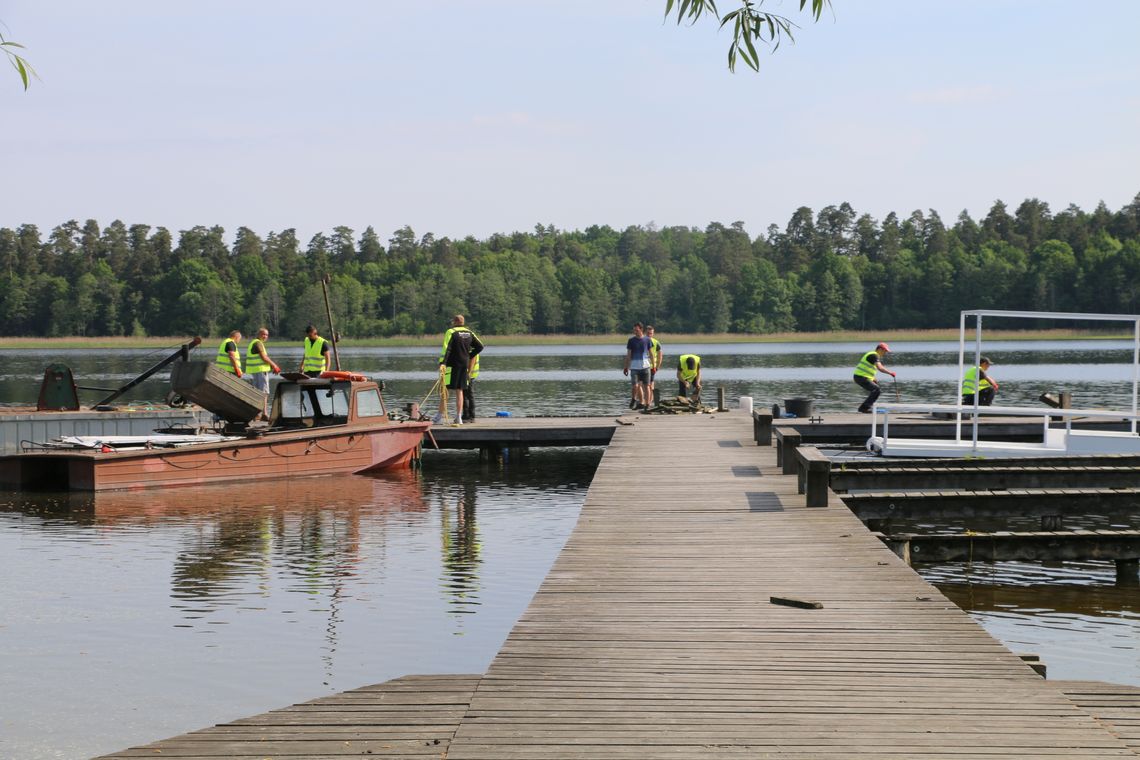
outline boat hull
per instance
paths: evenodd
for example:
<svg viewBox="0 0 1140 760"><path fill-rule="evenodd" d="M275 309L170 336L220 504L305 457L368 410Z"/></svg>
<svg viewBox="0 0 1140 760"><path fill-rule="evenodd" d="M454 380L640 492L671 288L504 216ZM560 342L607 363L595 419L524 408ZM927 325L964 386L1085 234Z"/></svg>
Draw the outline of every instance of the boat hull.
<svg viewBox="0 0 1140 760"><path fill-rule="evenodd" d="M430 422L409 422L379 426L348 426L274 433L231 441L174 448L110 452L86 451L55 451L27 453L0 458L0 487L17 489L98 491L192 485L231 481L248 481L312 475L373 472L407 466L417 451Z"/></svg>

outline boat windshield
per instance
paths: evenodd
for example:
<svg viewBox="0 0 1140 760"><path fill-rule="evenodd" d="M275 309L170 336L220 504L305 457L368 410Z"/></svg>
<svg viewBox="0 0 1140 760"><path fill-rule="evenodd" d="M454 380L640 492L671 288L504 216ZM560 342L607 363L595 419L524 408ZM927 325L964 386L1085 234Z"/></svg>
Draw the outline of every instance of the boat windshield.
<svg viewBox="0 0 1140 760"><path fill-rule="evenodd" d="M335 424L347 422L349 407L349 395L350 385L346 383L334 383L330 385L306 386L293 383L282 383L278 386L275 404L275 423L283 425L301 425L306 426Z"/></svg>

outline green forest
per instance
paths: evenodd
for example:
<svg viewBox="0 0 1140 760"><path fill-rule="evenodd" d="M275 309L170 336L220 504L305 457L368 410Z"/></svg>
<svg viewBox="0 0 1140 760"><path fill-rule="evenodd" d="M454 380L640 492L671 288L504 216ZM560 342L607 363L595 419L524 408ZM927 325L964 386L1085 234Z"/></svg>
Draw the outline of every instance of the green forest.
<svg viewBox="0 0 1140 760"><path fill-rule="evenodd" d="M213 335L265 325L276 334L300 335L307 322L320 323L324 308L319 278L328 272L338 332L353 338L438 333L453 313L464 313L479 331L490 334L591 334L624 331L634 320L648 321L669 332L749 333L954 327L961 309L989 308L1133 313L1140 310L1140 195L1116 212L1101 204L1089 213L1073 205L1058 213L1034 198L1013 209L998 200L981 221L964 212L949 226L934 210L876 220L844 203L817 211L801 206L787 222L753 238L740 222L699 228L635 226L619 231L604 225L571 232L537 224L533 231L455 240L398 228L385 243L371 226L360 233L342 226L302 242L292 228L262 235L242 226L230 237L224 228L199 226L173 234L167 228L136 224L67 221L46 233L30 224L0 229L0 327L9 336Z"/></svg>

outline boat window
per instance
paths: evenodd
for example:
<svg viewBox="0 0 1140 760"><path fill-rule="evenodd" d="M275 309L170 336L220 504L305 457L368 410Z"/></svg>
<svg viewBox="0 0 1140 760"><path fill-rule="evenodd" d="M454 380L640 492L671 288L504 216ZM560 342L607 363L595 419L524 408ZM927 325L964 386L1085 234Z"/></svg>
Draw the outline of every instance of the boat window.
<svg viewBox="0 0 1140 760"><path fill-rule="evenodd" d="M360 390L356 393L357 404L357 417L373 417L384 416L385 412L379 392L376 388Z"/></svg>
<svg viewBox="0 0 1140 760"><path fill-rule="evenodd" d="M335 384L329 388L318 388L314 394L319 405L319 415L327 417L338 417L347 418L348 410L348 384Z"/></svg>
<svg viewBox="0 0 1140 760"><path fill-rule="evenodd" d="M307 394L302 393L301 388L294 384L283 384L278 387L278 399L280 406L279 417L289 419L313 417L313 411Z"/></svg>

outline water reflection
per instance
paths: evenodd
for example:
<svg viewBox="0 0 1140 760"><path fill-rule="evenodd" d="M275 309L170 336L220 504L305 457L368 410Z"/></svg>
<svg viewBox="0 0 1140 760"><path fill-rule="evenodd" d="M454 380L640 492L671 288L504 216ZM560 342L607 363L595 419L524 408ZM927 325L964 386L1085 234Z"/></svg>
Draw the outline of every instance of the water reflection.
<svg viewBox="0 0 1140 760"><path fill-rule="evenodd" d="M476 490L473 484L465 483L452 508L445 504L442 511L441 531L443 586L450 599L451 611L458 614L473 613L479 604L478 587L478 568L480 564L482 548L476 517Z"/></svg>
<svg viewBox="0 0 1140 760"><path fill-rule="evenodd" d="M1052 563L1003 562L990 564L948 563L916 566L918 571L995 636L1015 651L1039 653L1048 665L1050 679L1086 679L1140 685L1140 591L1133 585L1116 585L1114 563L1102 561Z"/></svg>

